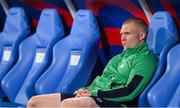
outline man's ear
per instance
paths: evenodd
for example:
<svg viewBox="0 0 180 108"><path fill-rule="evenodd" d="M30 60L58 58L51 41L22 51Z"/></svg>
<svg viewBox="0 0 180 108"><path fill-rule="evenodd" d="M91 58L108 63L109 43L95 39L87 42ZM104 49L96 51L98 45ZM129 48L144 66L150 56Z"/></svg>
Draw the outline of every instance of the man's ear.
<svg viewBox="0 0 180 108"><path fill-rule="evenodd" d="M141 32L140 34L140 38L138 39L142 40L145 40L146 36L146 33Z"/></svg>

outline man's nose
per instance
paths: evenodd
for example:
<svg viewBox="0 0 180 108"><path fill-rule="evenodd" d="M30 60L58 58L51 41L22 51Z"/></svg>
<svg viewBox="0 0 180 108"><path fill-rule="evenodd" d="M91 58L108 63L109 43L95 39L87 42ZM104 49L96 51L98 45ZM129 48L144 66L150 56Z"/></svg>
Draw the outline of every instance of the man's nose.
<svg viewBox="0 0 180 108"><path fill-rule="evenodd" d="M125 41L126 39L126 37L123 33L121 36L121 41Z"/></svg>

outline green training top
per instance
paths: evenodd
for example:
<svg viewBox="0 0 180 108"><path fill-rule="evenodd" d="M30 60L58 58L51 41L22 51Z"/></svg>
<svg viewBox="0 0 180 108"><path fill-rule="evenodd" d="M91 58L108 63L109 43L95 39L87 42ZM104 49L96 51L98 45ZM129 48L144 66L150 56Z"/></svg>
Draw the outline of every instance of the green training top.
<svg viewBox="0 0 180 108"><path fill-rule="evenodd" d="M83 89L87 89L91 91L91 96L97 96L107 100L119 102L130 101L134 99L146 86L150 80L156 68L157 62L154 55L151 52L148 48L147 44L145 43L142 45L140 45L133 48L128 48L121 53L122 54L117 55L111 59L105 68L102 75L101 76L97 76L90 86L89 86Z"/></svg>

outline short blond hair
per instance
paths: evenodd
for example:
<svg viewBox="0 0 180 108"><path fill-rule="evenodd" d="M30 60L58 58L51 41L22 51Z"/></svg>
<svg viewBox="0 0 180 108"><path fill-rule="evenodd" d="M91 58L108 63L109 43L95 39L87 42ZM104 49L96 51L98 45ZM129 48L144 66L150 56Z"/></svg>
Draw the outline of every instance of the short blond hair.
<svg viewBox="0 0 180 108"><path fill-rule="evenodd" d="M146 23L143 19L139 18L129 18L131 19L127 19L123 24L124 25L128 23L133 23L139 27L143 30L143 32L147 33L147 31L148 27Z"/></svg>

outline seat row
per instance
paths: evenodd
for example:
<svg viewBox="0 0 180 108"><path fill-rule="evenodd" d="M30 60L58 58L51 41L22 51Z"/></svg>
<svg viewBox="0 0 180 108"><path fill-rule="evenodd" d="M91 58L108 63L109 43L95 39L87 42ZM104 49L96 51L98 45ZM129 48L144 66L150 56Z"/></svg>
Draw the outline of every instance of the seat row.
<svg viewBox="0 0 180 108"><path fill-rule="evenodd" d="M64 36L64 31L63 24L59 15L55 9L44 9L41 14L37 28L36 32L32 36L28 36L30 31L27 18L22 8L11 8L8 15L6 20L4 29L0 35L0 48L2 57L0 66L1 96L1 100L3 96L7 96L10 102L8 103L0 103L0 106L16 106L23 105L25 106L31 96L39 94L50 93L73 93L77 89L83 86L85 86L96 62L98 51L99 36L99 31L96 20L92 12L87 10L79 10L77 13L72 26L70 34L68 36Z"/></svg>

